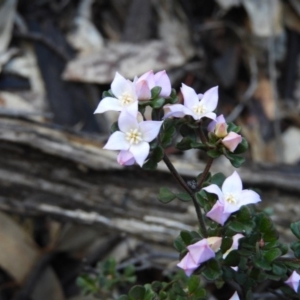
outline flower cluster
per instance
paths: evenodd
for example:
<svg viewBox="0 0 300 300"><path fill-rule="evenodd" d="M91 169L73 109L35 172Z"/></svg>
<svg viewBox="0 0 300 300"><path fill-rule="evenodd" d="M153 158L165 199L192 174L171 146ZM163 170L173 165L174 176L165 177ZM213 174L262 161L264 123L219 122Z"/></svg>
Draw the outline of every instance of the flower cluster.
<svg viewBox="0 0 300 300"><path fill-rule="evenodd" d="M163 159L178 182L187 193L176 194L163 187L158 199L165 203L177 198L183 201L193 200L200 226L199 236L192 235L185 241L181 239L176 247L182 258L177 266L183 270L188 277L209 267L211 258L223 267L223 261L230 278L243 271L243 265L231 260L234 255L229 255L234 249L238 257L243 249L239 249L240 241L243 248L247 244L250 233L259 227L259 234L250 240L258 239L253 253L249 244L246 252L256 258L258 242L264 235L271 239L275 236L273 229L264 215L254 218L245 216L247 224L241 224L237 212L242 208L242 212L249 209L241 207L251 204L255 204L261 201L260 196L252 190L244 189L240 176L235 170L229 177L214 181L209 172L212 160L222 155L228 158L233 166L239 167L243 161L243 157L237 155L246 151L247 143L239 133L240 128L232 123L227 123L223 115L217 116L215 111L218 104L218 87L212 87L203 94L197 94L195 90L182 83L181 91L183 98L183 103L178 102L175 91L171 87L170 79L165 71L156 72L150 71L131 81L117 73L111 85L111 90L105 93L95 112L102 113L111 110L120 112L116 126L103 149L119 151L117 160L120 165L132 165L136 163L140 166L148 167L155 156L155 163ZM174 169L164 150L172 141L176 133L182 134L182 140L176 146L179 150L201 149L207 153L211 161L197 179L196 188L191 189ZM281 248L275 253L272 249L261 253L271 256L262 262L258 261L260 257L255 260L257 265L271 262L276 253L285 253ZM296 272L285 282L297 291L300 277ZM145 107L151 107L151 120L145 117ZM231 299L239 299L238 293L234 293Z"/></svg>
<svg viewBox="0 0 300 300"><path fill-rule="evenodd" d="M120 150L117 160L120 165L133 165L135 162L142 167L149 154L151 141L156 140L164 120L146 120L139 112L139 106L152 99L152 93L155 88L159 87L159 92L156 96L164 100L169 98L172 90L170 80L166 72L161 71L154 74L153 71L149 71L139 77L135 77L133 81L126 79L117 72L111 86L111 90L108 96L103 98L96 109L95 113L103 113L107 111L119 111L120 115L118 121L118 130L113 133L104 147L104 149L113 150ZM183 84L181 89L184 99L184 105L180 104L166 105L162 108L168 111L163 119L170 117L183 117L187 115L191 116L197 121L205 117L215 120L217 115L213 112L216 108L218 101L218 87L212 88L203 94L198 94L191 88Z"/></svg>
<svg viewBox="0 0 300 300"><path fill-rule="evenodd" d="M236 171L235 172L225 180L223 184L221 189L215 184L210 185L202 189L206 191L206 192L215 194L218 196L218 200L212 208L207 214L207 216L216 222L222 225L227 221L231 214L237 211L244 205L257 203L261 201L260 196L255 192L251 190L242 190L242 182L240 177Z"/></svg>

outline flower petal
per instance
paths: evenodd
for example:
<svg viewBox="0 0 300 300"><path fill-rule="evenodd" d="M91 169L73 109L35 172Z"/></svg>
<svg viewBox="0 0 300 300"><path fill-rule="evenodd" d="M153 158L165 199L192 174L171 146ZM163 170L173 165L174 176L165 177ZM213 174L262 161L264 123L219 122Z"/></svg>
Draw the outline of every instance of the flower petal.
<svg viewBox="0 0 300 300"><path fill-rule="evenodd" d="M117 158L118 163L121 165L127 166L132 165L135 163L135 160L131 152L129 151L121 150L118 155Z"/></svg>
<svg viewBox="0 0 300 300"><path fill-rule="evenodd" d="M193 115L193 112L189 109L184 106L185 105L179 104L175 104L173 105L167 106L170 112L166 113L164 117L164 119L168 118L169 117L175 117L180 118L185 116L186 115Z"/></svg>
<svg viewBox="0 0 300 300"><path fill-rule="evenodd" d="M261 200L260 195L255 192L251 190L243 190L238 196L239 201L238 202L240 206L240 207L244 205L250 204L254 204L260 202Z"/></svg>
<svg viewBox="0 0 300 300"><path fill-rule="evenodd" d="M238 249L239 245L239 239L244 237L244 235L237 233L239 234L237 234L232 237L233 241L231 246L223 255L223 259L225 259L231 251L236 250Z"/></svg>
<svg viewBox="0 0 300 300"><path fill-rule="evenodd" d="M120 113L120 115L118 121L118 126L121 131L125 133L132 129L137 129L138 127L137 114L134 116L133 112L130 109L129 111L125 109Z"/></svg>
<svg viewBox="0 0 300 300"><path fill-rule="evenodd" d="M128 86L127 81L124 77L117 72L116 73L114 79L111 85L111 89L113 94L117 97L121 96L127 89Z"/></svg>
<svg viewBox="0 0 300 300"><path fill-rule="evenodd" d="M160 96L164 97L168 97L171 93L171 83L169 78L165 70L158 72L154 75L155 82L155 86L160 86L162 89L160 93Z"/></svg>
<svg viewBox="0 0 300 300"><path fill-rule="evenodd" d="M230 216L232 214L224 212L224 204L222 204L222 202L218 200L212 208L206 215L208 217L223 226L224 224Z"/></svg>
<svg viewBox="0 0 300 300"><path fill-rule="evenodd" d="M181 91L184 99L184 106L190 109L190 110L196 105L199 103L198 95L196 94L195 90L182 83Z"/></svg>
<svg viewBox="0 0 300 300"><path fill-rule="evenodd" d="M234 151L238 145L242 140L242 136L234 132L229 132L227 136L226 136L222 139L222 143L229 151L234 152Z"/></svg>
<svg viewBox="0 0 300 300"><path fill-rule="evenodd" d="M148 86L150 90L155 86L155 79L154 74L152 70L150 70L139 77L137 82L144 80L148 83Z"/></svg>
<svg viewBox="0 0 300 300"><path fill-rule="evenodd" d="M140 142L139 144L135 145L131 145L129 150L132 154L137 163L142 167L149 153L150 147L148 143L146 142Z"/></svg>
<svg viewBox="0 0 300 300"><path fill-rule="evenodd" d="M220 114L217 118L216 116L216 119L209 123L208 127L207 128L209 132L214 132L216 125L220 123L226 123L226 121L222 113L221 116Z"/></svg>
<svg viewBox="0 0 300 300"><path fill-rule="evenodd" d="M204 117L214 120L216 118L216 114L212 112L208 112L206 113L202 115L201 115L199 119L203 118Z"/></svg>
<svg viewBox="0 0 300 300"><path fill-rule="evenodd" d="M212 184L207 187L203 188L203 190L209 193L215 194L217 195L219 199L223 199L224 196L220 188L215 184Z"/></svg>
<svg viewBox="0 0 300 300"><path fill-rule="evenodd" d="M215 257L215 252L210 248L208 244L207 239L204 239L194 244L188 246L187 248L191 256L196 264L200 264L214 257Z"/></svg>
<svg viewBox="0 0 300 300"><path fill-rule="evenodd" d="M218 102L218 86L214 87L205 92L201 100L201 102L207 109L207 110L211 112L215 110L217 106Z"/></svg>
<svg viewBox="0 0 300 300"><path fill-rule="evenodd" d="M222 186L222 190L223 194L236 194L242 191L242 182L240 177L236 171L234 171L232 175L226 178Z"/></svg>
<svg viewBox="0 0 300 300"><path fill-rule="evenodd" d="M138 99L139 100L149 100L151 97L151 92L149 88L148 84L146 80L141 80L136 83L136 91Z"/></svg>
<svg viewBox="0 0 300 300"><path fill-rule="evenodd" d="M143 141L148 142L150 142L155 139L158 135L163 121L144 121L139 123L139 127L141 134L142 132L142 137Z"/></svg>
<svg viewBox="0 0 300 300"><path fill-rule="evenodd" d="M191 253L187 253L180 262L180 263L177 264L178 267L184 270L184 271L187 276L191 276L191 274L200 266L194 262L190 254Z"/></svg>
<svg viewBox="0 0 300 300"><path fill-rule="evenodd" d="M240 300L240 299L237 292L235 292L231 298L228 300Z"/></svg>
<svg viewBox="0 0 300 300"><path fill-rule="evenodd" d="M114 150L128 150L130 146L130 145L126 139L125 134L119 131L117 131L112 134L103 148L103 149Z"/></svg>
<svg viewBox="0 0 300 300"><path fill-rule="evenodd" d="M117 111L121 111L122 109L122 107L120 102L118 99L111 97L104 97L100 102L97 108L94 113L96 114L98 113L102 113L110 110Z"/></svg>
<svg viewBox="0 0 300 300"><path fill-rule="evenodd" d="M289 278L284 282L288 285L297 293L298 291L299 283L300 279L300 275L295 271L293 271L293 272Z"/></svg>

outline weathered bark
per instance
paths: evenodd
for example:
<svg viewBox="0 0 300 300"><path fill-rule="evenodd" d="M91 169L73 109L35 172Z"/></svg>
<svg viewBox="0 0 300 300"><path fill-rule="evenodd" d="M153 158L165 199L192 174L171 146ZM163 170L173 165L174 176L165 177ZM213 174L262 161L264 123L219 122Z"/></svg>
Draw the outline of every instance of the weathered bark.
<svg viewBox="0 0 300 300"><path fill-rule="evenodd" d="M163 243L169 246L180 230L196 228L196 216L192 208L192 204L182 203L176 200L166 205L160 203L156 198L160 186L168 186L174 190L178 190L171 175L165 172L166 167L161 164L157 173L147 172L137 167L123 168L116 163L114 152L102 150L104 138L72 132L50 125L29 120L2 116L0 120L0 185L1 191L0 208L6 211L29 215L48 215L54 218L98 226L110 230L121 231L155 243ZM257 167L251 169L245 168L240 171L241 176L247 186L258 187L264 187L264 191L269 190L273 187L280 191L292 191L296 194L300 193L299 175L287 173L283 174L281 170L264 170ZM202 162L197 165L185 164L178 159L173 162L185 179L191 179L205 167ZM222 170L216 163L212 169L213 173L221 171L228 175L232 173L232 169Z"/></svg>

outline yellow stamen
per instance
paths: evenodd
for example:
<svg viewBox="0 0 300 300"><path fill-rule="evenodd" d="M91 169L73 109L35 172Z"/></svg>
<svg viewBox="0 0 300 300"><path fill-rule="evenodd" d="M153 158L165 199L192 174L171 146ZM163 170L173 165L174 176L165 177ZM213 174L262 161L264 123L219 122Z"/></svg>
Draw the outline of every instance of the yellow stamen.
<svg viewBox="0 0 300 300"><path fill-rule="evenodd" d="M125 106L126 106L134 102L134 100L132 96L132 94L131 96L128 92L124 92L120 97L119 99L120 99L122 105Z"/></svg>
<svg viewBox="0 0 300 300"><path fill-rule="evenodd" d="M142 136L141 132L138 131L138 129L131 129L127 132L126 133L126 137L127 141L131 144L137 144L141 142L142 140Z"/></svg>

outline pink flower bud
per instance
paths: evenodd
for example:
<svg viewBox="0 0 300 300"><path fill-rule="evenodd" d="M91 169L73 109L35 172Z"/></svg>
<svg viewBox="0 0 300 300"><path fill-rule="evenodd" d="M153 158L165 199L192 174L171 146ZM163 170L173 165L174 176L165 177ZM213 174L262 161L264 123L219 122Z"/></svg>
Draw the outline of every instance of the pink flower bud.
<svg viewBox="0 0 300 300"><path fill-rule="evenodd" d="M238 145L242 140L242 136L234 132L229 132L229 134L225 137L223 138L222 143L229 151L234 152L234 151Z"/></svg>
<svg viewBox="0 0 300 300"><path fill-rule="evenodd" d="M227 128L227 124L225 123L218 123L217 125L216 123L215 131L215 135L220 138L223 138L227 136L228 135Z"/></svg>

